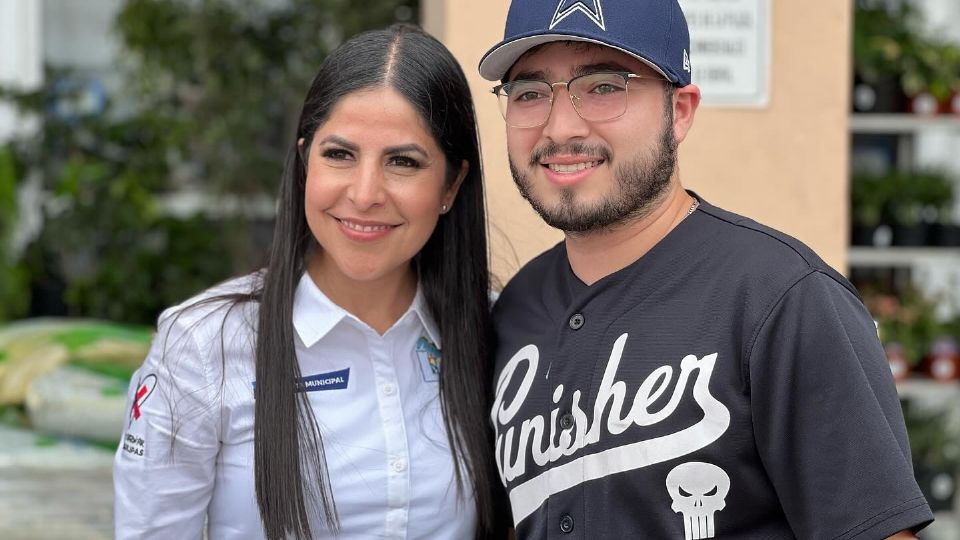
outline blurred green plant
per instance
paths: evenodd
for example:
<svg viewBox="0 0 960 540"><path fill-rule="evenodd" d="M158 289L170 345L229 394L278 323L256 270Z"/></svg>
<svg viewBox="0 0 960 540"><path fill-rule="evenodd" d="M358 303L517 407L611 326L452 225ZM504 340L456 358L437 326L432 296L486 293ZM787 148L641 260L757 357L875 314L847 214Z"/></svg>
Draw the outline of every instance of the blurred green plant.
<svg viewBox="0 0 960 540"><path fill-rule="evenodd" d="M43 229L21 258L33 282L63 280L63 300L70 314L152 324L160 310L230 275L251 270L261 263L268 246L253 233L270 227L251 210L260 202L271 206L300 103L320 62L343 38L363 30L413 18L417 12L417 0L125 0L114 24L122 46L117 60L123 71L123 85L97 106L90 107L90 89L95 83L59 67L48 67L45 87L29 93L0 88L0 98L12 101L20 111L42 120L37 133L14 140L10 147L24 171L39 172L48 197L43 207ZM174 213L164 201L183 191L200 192L200 210ZM4 203L4 180L0 171L0 209ZM234 201L234 211L210 208ZM0 240L4 239L4 221L0 220Z"/></svg>
<svg viewBox="0 0 960 540"><path fill-rule="evenodd" d="M929 35L925 30L922 15L913 2L906 0L892 2L885 0L857 0L854 21L853 44L853 59L855 72L868 82L876 83L885 78L896 78L906 96L913 96L926 90L939 101L948 100L954 91L960 90L960 46L946 39Z"/></svg>
<svg viewBox="0 0 960 540"><path fill-rule="evenodd" d="M888 223L915 224L921 222L933 223L943 221L948 218L952 210L954 198L954 183L949 174L939 170L925 169L924 170L908 171L891 170L883 174L854 173L851 180L850 200L851 204L851 216L855 224L874 225L880 223Z"/></svg>
<svg viewBox="0 0 960 540"><path fill-rule="evenodd" d="M26 270L12 249L12 245L17 215L17 186L20 175L14 153L10 147L0 147L0 321L8 320L21 316L26 312L29 296L27 292L27 279Z"/></svg>
<svg viewBox="0 0 960 540"><path fill-rule="evenodd" d="M912 454L916 467L944 472L953 475L960 473L960 430L946 410L934 410L919 408L906 399L902 404L905 423L908 432Z"/></svg>
<svg viewBox="0 0 960 540"><path fill-rule="evenodd" d="M916 38L922 22L916 9L910 2L898 2L894 4L881 0L856 0L855 7L853 41L853 59L855 71L866 80L874 82L886 76L898 76L905 51Z"/></svg>
<svg viewBox="0 0 960 540"><path fill-rule="evenodd" d="M940 300L928 298L919 290L911 287L896 294L867 290L863 291L864 302L877 324L880 338L885 345L896 343L902 347L909 363L913 366L918 366L934 339L949 334L949 325L937 317L937 310Z"/></svg>

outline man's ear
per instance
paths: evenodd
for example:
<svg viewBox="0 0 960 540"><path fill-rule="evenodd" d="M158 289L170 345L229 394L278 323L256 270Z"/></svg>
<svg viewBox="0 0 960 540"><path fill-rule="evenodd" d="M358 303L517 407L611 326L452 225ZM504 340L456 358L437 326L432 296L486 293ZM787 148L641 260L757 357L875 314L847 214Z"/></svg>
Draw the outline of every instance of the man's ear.
<svg viewBox="0 0 960 540"><path fill-rule="evenodd" d="M683 141L691 128L693 124L694 118L700 102L701 96L699 88L695 84L690 84L684 87L675 89L673 101L674 123L673 127L675 140L678 143Z"/></svg>

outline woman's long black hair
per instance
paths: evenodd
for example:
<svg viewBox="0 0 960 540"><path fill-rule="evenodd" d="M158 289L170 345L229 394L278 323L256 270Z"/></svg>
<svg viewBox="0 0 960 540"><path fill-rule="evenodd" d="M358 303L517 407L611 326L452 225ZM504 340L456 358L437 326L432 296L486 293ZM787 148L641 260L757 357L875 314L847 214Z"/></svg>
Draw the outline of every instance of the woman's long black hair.
<svg viewBox="0 0 960 540"><path fill-rule="evenodd" d="M267 539L311 538L311 519L335 531L338 523L316 419L305 394L296 387L301 376L296 354L292 317L295 289L306 267L306 256L316 243L308 227L304 208L306 163L295 142L303 138L303 148L310 148L313 136L342 98L361 89L386 86L402 94L417 111L445 154L448 182L454 182L464 159L470 166L451 210L440 217L438 225L414 261L425 300L441 331L443 359L438 389L449 443L454 455L457 487L462 495L472 488L478 516L477 537L490 536L494 527L492 487L496 481L488 424L490 374L488 349L490 341L487 233L478 133L471 95L465 76L455 58L439 41L414 27L397 24L386 29L362 33L345 42L326 58L309 88L286 159L269 262L262 276L262 289L251 295L260 302L256 349L255 428L255 470L256 496ZM461 478L461 467L466 471L470 483Z"/></svg>

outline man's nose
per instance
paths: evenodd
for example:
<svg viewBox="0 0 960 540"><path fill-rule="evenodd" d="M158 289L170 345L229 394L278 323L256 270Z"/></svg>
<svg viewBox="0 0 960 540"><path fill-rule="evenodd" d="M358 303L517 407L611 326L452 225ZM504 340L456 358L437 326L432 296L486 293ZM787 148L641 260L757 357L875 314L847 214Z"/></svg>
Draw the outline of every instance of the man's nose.
<svg viewBox="0 0 960 540"><path fill-rule="evenodd" d="M590 129L590 125L579 115L573 103L579 98L571 94L566 84L554 86L552 108L546 123L543 128L543 135L560 145L572 139L586 137Z"/></svg>

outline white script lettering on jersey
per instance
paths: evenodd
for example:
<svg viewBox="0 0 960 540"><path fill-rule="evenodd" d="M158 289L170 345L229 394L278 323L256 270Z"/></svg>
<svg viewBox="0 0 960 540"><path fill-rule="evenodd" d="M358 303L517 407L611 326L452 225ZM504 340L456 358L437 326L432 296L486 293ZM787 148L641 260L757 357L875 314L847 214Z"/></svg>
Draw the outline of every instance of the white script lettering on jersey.
<svg viewBox="0 0 960 540"><path fill-rule="evenodd" d="M549 435L544 417L539 415L522 421L518 435L513 425L504 433L502 428L513 420L528 395L538 371L539 351L535 344L522 347L507 363L499 376L491 417L496 429L496 460L503 484L525 474L528 451L538 466L542 467L600 441L605 427L605 437L620 435L633 425L646 426L655 424L670 416L677 408L694 371L698 374L693 382L692 396L705 415L699 422L671 434L613 447L603 451L583 456L548 470L512 488L510 494L515 524L537 509L550 495L568 489L586 481L659 463L689 454L714 442L726 431L730 423L729 409L709 392L709 384L717 357L715 353L700 358L689 354L680 361L680 372L670 400L659 411L649 411L650 406L669 388L675 370L669 365L658 367L639 386L627 414L623 414L627 391L626 383L615 379L628 336L625 332L614 343L596 398L591 420L580 407L581 390L572 392L573 426L561 429L557 438L559 408L550 412ZM514 396L508 401L506 391L522 363L527 369ZM563 385L557 385L552 401L558 404L564 392ZM604 422L603 411L612 400L609 414Z"/></svg>

